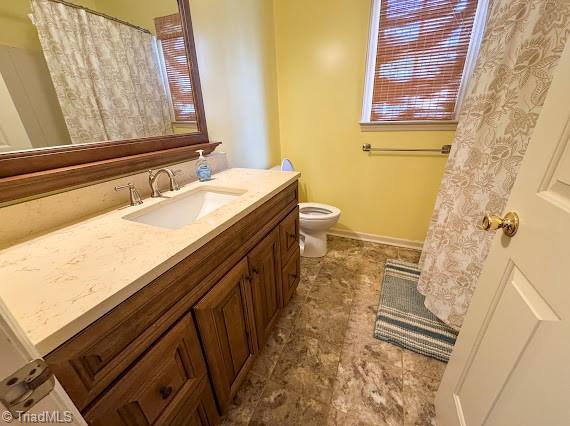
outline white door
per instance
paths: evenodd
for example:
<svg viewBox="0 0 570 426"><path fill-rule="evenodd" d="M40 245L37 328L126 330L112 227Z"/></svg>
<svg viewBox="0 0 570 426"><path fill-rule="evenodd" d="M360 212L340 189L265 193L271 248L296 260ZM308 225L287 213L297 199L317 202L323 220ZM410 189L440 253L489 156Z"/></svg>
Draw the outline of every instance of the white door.
<svg viewBox="0 0 570 426"><path fill-rule="evenodd" d="M35 423L48 424L58 424L87 425L82 417L57 380L54 389L46 396L31 407L27 413L22 416L22 423L18 422L0 400L0 424L31 424ZM40 358L40 355L8 311L4 304L0 299L0 382L31 361ZM15 383L13 393L9 399L17 398L20 393L19 385ZM1 392L9 386L0 386Z"/></svg>
<svg viewBox="0 0 570 426"><path fill-rule="evenodd" d="M498 230L465 321L436 397L438 425L557 426L570 426L570 116L570 46L567 46L536 127L505 212L488 212L502 215L510 210L519 214L520 226L517 234L510 239Z"/></svg>

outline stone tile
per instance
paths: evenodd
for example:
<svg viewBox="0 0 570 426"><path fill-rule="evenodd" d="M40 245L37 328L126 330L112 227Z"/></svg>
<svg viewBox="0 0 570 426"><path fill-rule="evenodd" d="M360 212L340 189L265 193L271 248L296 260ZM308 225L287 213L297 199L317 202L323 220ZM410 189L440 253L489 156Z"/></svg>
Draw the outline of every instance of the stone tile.
<svg viewBox="0 0 570 426"><path fill-rule="evenodd" d="M350 305L353 297L352 281L341 272L334 271L334 268L329 268L329 265L325 265L321 270L315 280L309 293L308 294L311 298L330 302L331 304L338 305Z"/></svg>
<svg viewBox="0 0 570 426"><path fill-rule="evenodd" d="M327 426L375 426L371 423L365 422L359 419L355 416L349 415L332 407L329 410L327 422Z"/></svg>
<svg viewBox="0 0 570 426"><path fill-rule="evenodd" d="M347 330L345 335L344 350L351 348L355 352L360 351L362 358L369 358L381 360L397 367L402 368L402 349L395 345L379 340L374 337L374 331L379 299L379 291L373 290L364 291L358 292L351 309Z"/></svg>
<svg viewBox="0 0 570 426"><path fill-rule="evenodd" d="M407 371L403 375L403 392L405 412L404 413L404 425L408 426L437 426L434 403L435 397L439 384L439 379L415 375Z"/></svg>
<svg viewBox="0 0 570 426"><path fill-rule="evenodd" d="M359 354L364 359L370 359L379 361L398 368L402 368L403 362L403 352L402 348L387 342L374 338L371 332L361 333L354 331L353 327L349 325L343 347L343 352L352 351Z"/></svg>
<svg viewBox="0 0 570 426"><path fill-rule="evenodd" d="M357 352L343 352L340 362L332 400L333 407L350 415L357 416L360 420L374 424L389 425L403 425L402 369L393 366L376 359L370 359Z"/></svg>
<svg viewBox="0 0 570 426"><path fill-rule="evenodd" d="M364 245L362 241L353 239L334 236L329 235L327 243L327 258L347 258L355 255L360 253Z"/></svg>
<svg viewBox="0 0 570 426"><path fill-rule="evenodd" d="M329 279L335 279L346 284L349 284L353 278L350 272L356 270L360 264L360 259L359 261L355 255L354 261L352 269L346 258L325 258L322 262L317 278L322 277L326 277Z"/></svg>
<svg viewBox="0 0 570 426"><path fill-rule="evenodd" d="M357 290L361 288L379 288L383 271L384 264L365 259L361 255L349 261L337 258L333 259L325 259L313 286L320 282L327 281L344 288L350 288L353 290Z"/></svg>
<svg viewBox="0 0 570 426"><path fill-rule="evenodd" d="M264 387L267 382L267 377L257 375L250 372L234 398L225 416L221 419L221 423L225 425L247 425L249 422L262 395Z"/></svg>
<svg viewBox="0 0 570 426"><path fill-rule="evenodd" d="M279 318L276 323L276 326L280 328L293 329L301 308L305 302L306 296L295 293L291 298L289 302L282 310Z"/></svg>
<svg viewBox="0 0 570 426"><path fill-rule="evenodd" d="M398 259L398 247L394 246L376 243L370 242L364 242L362 253L365 258L381 263L385 262L388 259Z"/></svg>
<svg viewBox="0 0 570 426"><path fill-rule="evenodd" d="M339 362L341 347L322 340L297 333L293 333L280 357L271 377L272 381L279 383L285 388L296 392L306 397L312 398L328 404L332 396L332 390Z"/></svg>
<svg viewBox="0 0 570 426"><path fill-rule="evenodd" d="M316 277L321 267L321 258L313 258L301 257L301 280L306 279L310 285Z"/></svg>
<svg viewBox="0 0 570 426"><path fill-rule="evenodd" d="M252 425L290 426L294 425L313 426L326 424L329 407L327 405L312 399L304 397L293 391L284 388L279 384L269 380L260 401L249 424Z"/></svg>
<svg viewBox="0 0 570 426"><path fill-rule="evenodd" d="M302 276L296 289L296 293L301 296L307 296L311 290L313 286L313 281L307 278Z"/></svg>
<svg viewBox="0 0 570 426"><path fill-rule="evenodd" d="M296 323L295 330L301 333L314 337L322 339L334 344L341 345L344 339L348 321L350 309L350 305L346 305L340 306L325 300L319 300L308 297L300 311Z"/></svg>
<svg viewBox="0 0 570 426"><path fill-rule="evenodd" d="M291 330L279 327L276 327L272 332L265 345L255 361L251 371L262 376L269 377L273 371L279 357L291 333Z"/></svg>
<svg viewBox="0 0 570 426"><path fill-rule="evenodd" d="M414 263L418 263L420 259L421 255L421 251L412 249L404 248L400 248L398 249L399 255L399 259L408 262Z"/></svg>
<svg viewBox="0 0 570 426"><path fill-rule="evenodd" d="M408 350L403 350L403 365L404 369L418 375L426 376L441 380L442 377L447 364L430 357L425 356Z"/></svg>

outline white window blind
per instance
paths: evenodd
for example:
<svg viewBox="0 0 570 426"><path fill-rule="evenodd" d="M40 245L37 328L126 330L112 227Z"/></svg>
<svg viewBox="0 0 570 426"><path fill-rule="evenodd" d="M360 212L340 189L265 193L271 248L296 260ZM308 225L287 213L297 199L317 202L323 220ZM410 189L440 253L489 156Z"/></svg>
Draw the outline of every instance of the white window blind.
<svg viewBox="0 0 570 426"><path fill-rule="evenodd" d="M450 121L456 119L456 108L461 89L473 32L478 0L376 0L373 19L372 45L376 47L369 55L369 68L367 102L362 121L371 122L415 122Z"/></svg>

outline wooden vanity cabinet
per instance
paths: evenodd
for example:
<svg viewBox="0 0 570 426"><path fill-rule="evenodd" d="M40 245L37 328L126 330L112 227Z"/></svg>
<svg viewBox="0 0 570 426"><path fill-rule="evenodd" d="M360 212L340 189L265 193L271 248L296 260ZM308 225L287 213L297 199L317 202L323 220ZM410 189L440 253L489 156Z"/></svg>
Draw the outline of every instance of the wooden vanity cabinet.
<svg viewBox="0 0 570 426"><path fill-rule="evenodd" d="M297 182L285 188L200 248L189 255L116 307L46 356L47 362L77 407L91 424L118 425L181 424L208 425L218 423L218 412L224 412L243 381L256 355L265 342L280 312L294 290L298 272L298 209Z"/></svg>

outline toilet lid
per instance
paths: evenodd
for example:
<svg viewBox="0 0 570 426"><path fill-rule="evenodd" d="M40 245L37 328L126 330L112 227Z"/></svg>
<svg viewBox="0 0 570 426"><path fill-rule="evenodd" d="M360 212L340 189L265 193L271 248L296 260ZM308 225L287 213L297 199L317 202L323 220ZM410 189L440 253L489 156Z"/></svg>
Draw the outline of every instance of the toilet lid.
<svg viewBox="0 0 570 426"><path fill-rule="evenodd" d="M323 220L339 216L341 210L333 206L328 205L319 203L299 203L299 210L300 218L304 220Z"/></svg>
<svg viewBox="0 0 570 426"><path fill-rule="evenodd" d="M284 158L282 161L281 167L281 171L293 171L295 170L293 165L291 161L287 158Z"/></svg>

